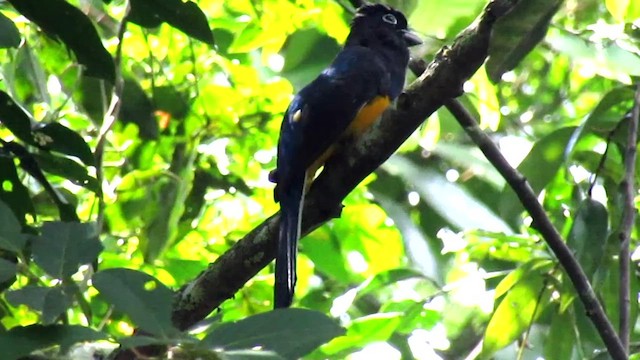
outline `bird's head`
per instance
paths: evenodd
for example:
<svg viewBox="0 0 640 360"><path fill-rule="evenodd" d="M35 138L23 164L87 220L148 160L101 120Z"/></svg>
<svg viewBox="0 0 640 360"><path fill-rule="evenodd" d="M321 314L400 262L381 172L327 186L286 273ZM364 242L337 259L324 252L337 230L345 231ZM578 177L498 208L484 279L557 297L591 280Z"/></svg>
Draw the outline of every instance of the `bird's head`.
<svg viewBox="0 0 640 360"><path fill-rule="evenodd" d="M366 46L370 46L373 40L374 44L378 40L383 43L401 45L406 48L423 43L421 39L414 33L409 30L406 18L401 12L383 4L367 4L358 9L353 19L351 26L351 32L347 40L347 44L356 42L359 45Z"/></svg>

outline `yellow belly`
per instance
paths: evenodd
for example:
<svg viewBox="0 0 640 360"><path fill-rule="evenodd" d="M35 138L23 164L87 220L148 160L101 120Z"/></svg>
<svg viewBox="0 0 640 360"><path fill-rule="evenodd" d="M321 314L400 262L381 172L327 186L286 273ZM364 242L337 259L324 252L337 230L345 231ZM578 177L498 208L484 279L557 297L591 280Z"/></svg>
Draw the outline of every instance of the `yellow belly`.
<svg viewBox="0 0 640 360"><path fill-rule="evenodd" d="M389 97L378 97L363 106L342 136L343 137L349 137L358 136L365 132L382 114L390 104L390 100ZM310 185L317 171L333 154L336 149L336 144L333 144L317 159L308 167L306 175L306 188Z"/></svg>

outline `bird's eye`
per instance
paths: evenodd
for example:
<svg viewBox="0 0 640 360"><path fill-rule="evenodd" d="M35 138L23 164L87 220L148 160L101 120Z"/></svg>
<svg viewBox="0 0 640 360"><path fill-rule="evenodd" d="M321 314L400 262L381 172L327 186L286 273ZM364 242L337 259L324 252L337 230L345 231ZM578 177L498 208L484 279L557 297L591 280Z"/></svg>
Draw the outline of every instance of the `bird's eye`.
<svg viewBox="0 0 640 360"><path fill-rule="evenodd" d="M383 21L392 25L396 25L398 22L395 16L391 14L384 14L382 18Z"/></svg>

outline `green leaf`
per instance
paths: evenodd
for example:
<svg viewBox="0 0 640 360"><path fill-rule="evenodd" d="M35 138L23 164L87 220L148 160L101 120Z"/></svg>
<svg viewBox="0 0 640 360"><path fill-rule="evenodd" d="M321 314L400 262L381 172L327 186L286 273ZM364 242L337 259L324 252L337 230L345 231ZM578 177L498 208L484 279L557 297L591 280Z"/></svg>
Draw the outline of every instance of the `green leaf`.
<svg viewBox="0 0 640 360"><path fill-rule="evenodd" d="M353 348L358 348L370 343L378 341L387 341L403 322L403 314L398 312L393 313L378 313L366 316L355 319L349 326L345 335L334 340L323 347L323 352L330 354L334 354L346 349Z"/></svg>
<svg viewBox="0 0 640 360"><path fill-rule="evenodd" d="M50 288L42 286L28 285L23 288L7 292L6 299L10 304L16 307L20 305L25 305L31 309L40 312L43 310L46 294L49 292Z"/></svg>
<svg viewBox="0 0 640 360"><path fill-rule="evenodd" d="M11 19L10 19L0 12L0 48L11 48L9 47L17 48L20 44L21 39L19 31Z"/></svg>
<svg viewBox="0 0 640 360"><path fill-rule="evenodd" d="M32 325L24 327L15 327L6 332L0 333L0 348L3 349L2 359L17 359L28 355L34 351L47 348L56 345L60 346L62 352L66 352L71 345L82 342L95 341L107 339L106 334L94 330L87 327L72 325L51 325L47 326L37 325Z"/></svg>
<svg viewBox="0 0 640 360"><path fill-rule="evenodd" d="M172 310L173 292L152 276L135 270L120 268L114 268L100 271L93 276L93 285L107 301L115 306L117 310L127 314L137 326L151 334L165 338L170 338L178 331L173 327L170 316Z"/></svg>
<svg viewBox="0 0 640 360"><path fill-rule="evenodd" d="M155 109L151 101L137 81L131 78L125 78L123 92L121 109L119 115L119 119L125 123L133 123L138 126L140 138L149 140L158 138L159 127L154 115Z"/></svg>
<svg viewBox="0 0 640 360"><path fill-rule="evenodd" d="M561 166L565 161L569 146L569 140L574 132L576 127L561 128L542 138L536 142L526 157L517 168L520 173L525 177L536 194L542 191L547 185L556 175ZM501 195L500 202L500 213L504 218L509 219L516 217L523 211L523 207L510 187L505 187Z"/></svg>
<svg viewBox="0 0 640 360"><path fill-rule="evenodd" d="M26 223L25 214L35 214L34 207L31 198L27 189L22 183L18 175L13 158L6 156L0 156L0 199L11 208L20 224L25 225ZM0 148L0 155L5 155L4 148Z"/></svg>
<svg viewBox="0 0 640 360"><path fill-rule="evenodd" d="M561 0L539 0L535 1L519 1L514 9L504 16L498 19L492 31L488 50L489 56L486 66L489 79L494 83L499 82L503 74L515 68L518 64L546 35L551 19L559 9L562 2Z"/></svg>
<svg viewBox="0 0 640 360"><path fill-rule="evenodd" d="M343 334L344 330L331 319L320 312L303 309L289 308L291 309L280 309L252 316L233 323L225 323L217 327L202 340L202 346L209 348L220 348L226 350L247 350L259 346L263 349L274 351L281 356L288 359L293 358L299 358L309 353L313 350L332 339Z"/></svg>
<svg viewBox="0 0 640 360"><path fill-rule="evenodd" d="M92 263L103 249L96 232L95 224L91 223L59 222L47 222L42 227L42 235L34 239L33 246L33 256L36 263L52 277L60 279L65 279L77 272L80 265Z"/></svg>
<svg viewBox="0 0 640 360"><path fill-rule="evenodd" d="M548 296L540 296L541 291L544 291L544 275L536 271L528 274L510 290L494 311L485 331L483 346L483 354L487 357L499 350L514 342L535 320L540 314L548 302ZM537 304L540 297L541 303Z"/></svg>
<svg viewBox="0 0 640 360"><path fill-rule="evenodd" d="M547 340L544 347L544 355L546 359L570 359L575 346L576 346L576 335L574 327L575 320L570 311L566 311L554 314L551 320L550 330L547 334Z"/></svg>
<svg viewBox="0 0 640 360"><path fill-rule="evenodd" d="M405 280L418 278L423 280L424 276L421 272L416 270L403 268L404 269L394 269L377 274L366 281L361 285L359 287L358 295L361 296L381 289L392 284Z"/></svg>
<svg viewBox="0 0 640 360"><path fill-rule="evenodd" d="M533 270L537 270L543 267L546 269L541 271L549 270L554 265L553 261L545 259L534 259L520 266L516 269L503 278L500 282L496 287L494 296L497 300L504 295L523 279L526 275L530 274Z"/></svg>
<svg viewBox="0 0 640 360"><path fill-rule="evenodd" d="M478 199L460 184L448 181L444 176L428 168L421 168L413 162L401 156L392 156L382 167L393 174L399 174L410 186L414 187L424 201L431 205L438 214L449 221L457 229L480 229L490 231L512 233L511 228L484 203Z"/></svg>
<svg viewBox="0 0 640 360"><path fill-rule="evenodd" d="M42 316L41 321L43 325L50 325L56 322L59 316L65 312L71 306L72 302L71 298L65 293L61 287L54 287L49 289L44 298L44 301L42 309Z"/></svg>
<svg viewBox="0 0 640 360"><path fill-rule="evenodd" d="M12 84L14 89L13 94L17 100L27 104L31 101L36 101L45 102L51 106L51 97L47 85L47 77L40 58L29 43L25 42L18 50L15 60L9 69L13 71L13 79Z"/></svg>
<svg viewBox="0 0 640 360"><path fill-rule="evenodd" d="M38 165L43 171L63 177L68 180L79 186L82 186L96 193L100 190L99 185L96 179L88 174L88 169L71 159L42 152L41 153L32 154L36 160Z"/></svg>
<svg viewBox="0 0 640 360"><path fill-rule="evenodd" d="M41 324L46 325L50 325L57 321L60 315L66 311L70 307L72 302L70 297L64 291L61 286L49 287L45 287L29 285L17 290L9 291L6 295L6 300L14 306L25 305L35 311L42 312Z"/></svg>
<svg viewBox="0 0 640 360"><path fill-rule="evenodd" d="M13 99L4 91L0 90L0 120L4 126L5 126L19 139L29 144L35 144L31 131L31 119L23 109L15 103Z"/></svg>
<svg viewBox="0 0 640 360"><path fill-rule="evenodd" d="M157 109L167 112L174 118L181 119L187 115L189 111L189 105L185 99L184 95L178 91L172 86L159 86L154 88L153 89L153 98L156 105Z"/></svg>
<svg viewBox="0 0 640 360"><path fill-rule="evenodd" d="M591 279L598 268L605 253L605 248L607 243L608 231L608 213L606 207L598 201L588 198L581 203L575 216L572 227L568 235L567 244L572 250L576 256L588 278Z"/></svg>
<svg viewBox="0 0 640 360"><path fill-rule="evenodd" d="M637 1L631 0L605 0L605 4L607 8L616 21L624 23L627 22L631 22L640 18L640 5Z"/></svg>
<svg viewBox="0 0 640 360"><path fill-rule="evenodd" d="M21 227L20 223L15 216L12 210L4 202L0 200L0 249L7 250L16 253L20 252L24 248L26 241L26 237L21 232Z"/></svg>
<svg viewBox="0 0 640 360"><path fill-rule="evenodd" d="M585 120L584 125L585 129L600 134L606 134L615 128L629 111L633 105L635 90L633 86L617 87L605 94L598 104Z"/></svg>
<svg viewBox="0 0 640 360"><path fill-rule="evenodd" d="M97 77L115 83L115 65L113 59L104 47L96 30L89 19L78 9L63 0L50 0L46 1L34 0L8 0L17 11L36 24L49 36L55 39L60 39L76 56L78 62L86 68L85 75Z"/></svg>
<svg viewBox="0 0 640 360"><path fill-rule="evenodd" d="M144 27L152 28L158 26L164 22L192 37L210 45L214 45L214 38L205 15L195 2L189 1L184 2L181 0L130 0L131 10L128 17L130 21Z"/></svg>
<svg viewBox="0 0 640 360"><path fill-rule="evenodd" d="M17 263L13 262L0 257L0 283L3 283L11 279L14 279L17 271ZM4 291L0 287L0 292Z"/></svg>
<svg viewBox="0 0 640 360"><path fill-rule="evenodd" d="M33 132L34 136L42 148L59 152L67 155L74 156L78 158L87 165L95 165L95 159L88 145L80 135L74 131L58 123L51 123L34 128Z"/></svg>
<svg viewBox="0 0 640 360"><path fill-rule="evenodd" d="M577 34L564 30L558 30L554 31L549 31L546 41L555 51L568 56L572 59L581 63L585 66L591 67L593 71L607 77L612 77L612 74L623 74L631 76L640 76L640 58L637 54L622 47L613 41L609 41L601 43L596 43L586 39Z"/></svg>

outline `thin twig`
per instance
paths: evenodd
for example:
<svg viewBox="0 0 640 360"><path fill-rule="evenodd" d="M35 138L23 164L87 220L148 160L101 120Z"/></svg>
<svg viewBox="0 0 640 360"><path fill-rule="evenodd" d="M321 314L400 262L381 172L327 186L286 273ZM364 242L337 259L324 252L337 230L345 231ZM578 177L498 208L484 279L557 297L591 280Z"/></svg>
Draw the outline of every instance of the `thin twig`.
<svg viewBox="0 0 640 360"><path fill-rule="evenodd" d="M608 319L585 273L557 230L551 222L542 206L539 202L536 195L524 177L508 163L498 148L480 128L477 122L458 100L452 99L445 102L445 106L451 112L467 134L480 149L491 163L500 173L514 191L533 220L532 226L538 230L565 270L572 282L586 310L587 314L597 329L610 354L611 358L615 360L622 360L627 359L626 352L611 323Z"/></svg>
<svg viewBox="0 0 640 360"><path fill-rule="evenodd" d="M625 169L625 175L621 185L623 193L624 204L619 235L620 243L619 264L620 268L619 295L620 308L619 315L619 337L626 352L628 353L630 333L630 323L631 319L630 312L631 301L630 296L630 237L634 222L636 209L634 202L636 190L635 187L635 177L636 151L638 124L640 113L640 83L638 83L635 95L635 101L628 127L628 134L626 150L624 159Z"/></svg>
<svg viewBox="0 0 640 360"><path fill-rule="evenodd" d="M624 122L620 121L616 125L608 134L606 140L606 146L595 171L590 178L590 184L587 193L590 198L592 195L593 189L597 183L598 176L601 171L603 171L610 147L611 142L614 136L620 128L620 125Z"/></svg>
<svg viewBox="0 0 640 360"><path fill-rule="evenodd" d="M117 35L118 43L114 57L115 69L115 85L108 111L105 114L102 125L100 129L97 143L95 151L96 165L96 178L100 189L98 199L97 229L101 229L104 221L105 206L104 195L102 188L104 179L103 162L103 158L107 139L107 135L115 123L120 111L121 105L121 101L124 85L124 81L121 70L122 54L123 40L128 21L128 15L130 11L130 5L127 1L125 15L120 24Z"/></svg>

